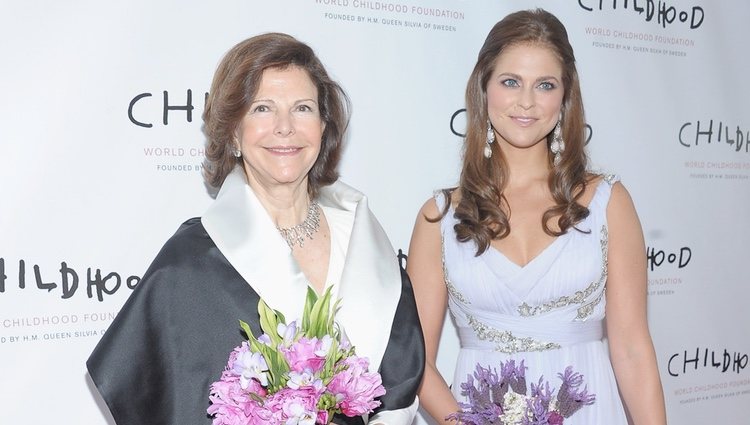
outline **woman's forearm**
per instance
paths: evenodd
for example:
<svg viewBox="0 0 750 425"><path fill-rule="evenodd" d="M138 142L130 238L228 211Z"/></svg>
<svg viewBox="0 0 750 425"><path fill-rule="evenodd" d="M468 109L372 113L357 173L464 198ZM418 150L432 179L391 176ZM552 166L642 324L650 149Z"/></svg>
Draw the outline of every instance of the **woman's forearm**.
<svg viewBox="0 0 750 425"><path fill-rule="evenodd" d="M458 411L458 405L449 388L445 381L434 365L427 363L425 367L424 377L419 392L420 404L438 424L451 424L455 425L455 421L446 420L445 417Z"/></svg>
<svg viewBox="0 0 750 425"><path fill-rule="evenodd" d="M613 357L613 364L619 388L628 411L635 425L663 425L667 423L662 387L658 371L655 354L651 343L647 346L637 350L632 350L620 356Z"/></svg>

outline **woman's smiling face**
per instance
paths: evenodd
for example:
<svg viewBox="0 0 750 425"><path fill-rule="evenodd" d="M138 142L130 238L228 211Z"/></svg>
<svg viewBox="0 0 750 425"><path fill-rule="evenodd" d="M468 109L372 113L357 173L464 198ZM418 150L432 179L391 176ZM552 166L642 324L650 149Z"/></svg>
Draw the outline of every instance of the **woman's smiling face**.
<svg viewBox="0 0 750 425"><path fill-rule="evenodd" d="M564 92L562 76L563 72L562 65L551 49L539 44L518 44L507 47L496 59L494 69L486 88L488 115L500 142L505 142L517 148L528 148L545 139L552 130L560 117Z"/></svg>
<svg viewBox="0 0 750 425"><path fill-rule="evenodd" d="M282 69L269 68L263 72L259 88L242 120L237 133L238 142L242 155L244 168L249 180L257 182L266 187L291 184L306 184L308 173L317 159L321 148L323 130L325 126L322 120L318 103L318 90L304 69L293 66Z"/></svg>

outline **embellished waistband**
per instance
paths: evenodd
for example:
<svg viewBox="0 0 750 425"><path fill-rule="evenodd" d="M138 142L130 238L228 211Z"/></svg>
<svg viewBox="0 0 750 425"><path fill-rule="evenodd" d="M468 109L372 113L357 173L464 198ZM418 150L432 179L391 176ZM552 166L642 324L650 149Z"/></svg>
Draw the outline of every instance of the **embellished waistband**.
<svg viewBox="0 0 750 425"><path fill-rule="evenodd" d="M525 319L515 320L511 318L500 327L495 324L491 324L471 315L467 315L468 326L459 326L458 331L461 348L498 351L509 354L524 352L552 350L581 343L599 340L603 339L603 321L569 322L551 322Z"/></svg>

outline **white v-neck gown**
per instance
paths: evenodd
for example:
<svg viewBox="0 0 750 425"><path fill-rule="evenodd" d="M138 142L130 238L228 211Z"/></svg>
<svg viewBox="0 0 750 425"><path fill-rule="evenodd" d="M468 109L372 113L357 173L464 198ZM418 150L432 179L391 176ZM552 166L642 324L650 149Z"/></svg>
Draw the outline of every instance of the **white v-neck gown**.
<svg viewBox="0 0 750 425"><path fill-rule="evenodd" d="M606 208L616 176L607 176L598 186L589 206L590 215L576 227L588 234L572 229L558 238L528 264L522 267L512 262L499 251L491 247L477 258L474 243L461 243L456 240L454 226L457 221L452 208L441 222L445 279L449 294L449 310L457 327L461 345L451 389L458 401L466 401L461 395L461 385L478 365L495 367L508 359L525 360L527 383L537 382L541 376L555 388L559 388L561 381L557 375L570 366L582 375L589 392L596 395L594 405L585 406L565 421L565 425L627 425L603 334L604 330L605 302L604 294L607 275L607 233ZM436 195L438 207L444 207L445 200L442 195Z"/></svg>

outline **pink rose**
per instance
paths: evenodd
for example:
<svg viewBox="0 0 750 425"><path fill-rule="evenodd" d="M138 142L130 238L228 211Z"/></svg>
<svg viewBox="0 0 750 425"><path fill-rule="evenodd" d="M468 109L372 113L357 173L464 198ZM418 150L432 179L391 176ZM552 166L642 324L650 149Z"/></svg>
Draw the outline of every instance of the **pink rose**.
<svg viewBox="0 0 750 425"><path fill-rule="evenodd" d="M303 337L288 347L280 347L282 352L290 367L290 370L297 372L302 372L308 369L314 373L321 371L325 363L325 357L315 354L319 347L319 342L317 338L310 339Z"/></svg>
<svg viewBox="0 0 750 425"><path fill-rule="evenodd" d="M260 408L260 407L240 385L239 380L237 379L231 381L219 381L215 382L211 385L209 399L212 403L207 410L207 413L214 416L213 425L247 425L264 422L253 421L253 415L247 413Z"/></svg>
<svg viewBox="0 0 750 425"><path fill-rule="evenodd" d="M264 413L264 409L250 396L251 392L261 397L266 397L267 391L258 381L251 379L246 384L246 390L241 387L241 376L236 373L232 366L237 362L238 358L250 353L249 344L245 343L235 348L230 355L226 369L222 372L221 379L211 384L209 399L211 403L207 410L208 414L214 417L213 425L259 425L269 423L265 418L269 415Z"/></svg>
<svg viewBox="0 0 750 425"><path fill-rule="evenodd" d="M314 388L302 388L298 389L284 388L270 396L265 405L273 414L273 419L278 420L276 423L285 423L314 424L318 414L316 406L320 395Z"/></svg>
<svg viewBox="0 0 750 425"><path fill-rule="evenodd" d="M343 414L350 417L359 416L372 411L381 404L376 398L381 396L385 393L379 373L366 372L370 362L365 358L352 356L345 359L336 366L342 363L345 368L334 376L328 385L328 391L334 395L340 402L337 406Z"/></svg>

